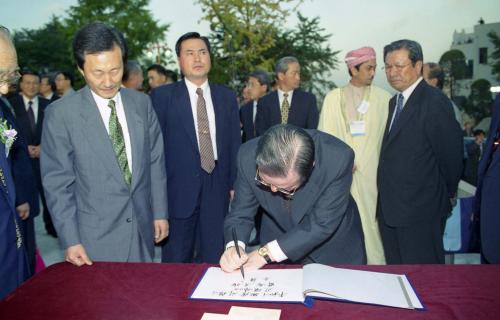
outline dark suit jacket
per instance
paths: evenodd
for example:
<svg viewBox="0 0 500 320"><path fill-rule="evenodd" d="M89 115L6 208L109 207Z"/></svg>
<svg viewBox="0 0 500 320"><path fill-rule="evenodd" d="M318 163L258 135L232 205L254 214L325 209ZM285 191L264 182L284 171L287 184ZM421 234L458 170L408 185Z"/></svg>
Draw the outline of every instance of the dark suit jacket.
<svg viewBox="0 0 500 320"><path fill-rule="evenodd" d="M242 125L243 133L242 138L242 142L245 142L252 139L257 136L256 135L256 130L254 121L253 116L253 110L254 102L253 100L243 105L240 109L240 120Z"/></svg>
<svg viewBox="0 0 500 320"><path fill-rule="evenodd" d="M26 139L21 130L18 124L18 122L11 110L1 98L0 101L0 107L4 117L8 122L10 126L18 132L16 139L9 153L9 158L11 161L11 166L12 174L16 191L15 206L28 202L30 206L30 215L35 216L39 215L39 205L38 190L36 186L36 176L33 168L31 159L28 153Z"/></svg>
<svg viewBox="0 0 500 320"><path fill-rule="evenodd" d="M493 115L489 131L490 136L487 140L483 155L479 164L478 175L478 187L476 193L476 214L479 214L480 220L481 246L482 253L488 262L493 263L500 263L500 204L500 199L497 194L500 189L500 150L496 150L493 154L493 143L497 130L500 125L500 95L497 95L494 106Z"/></svg>
<svg viewBox="0 0 500 320"><path fill-rule="evenodd" d="M293 94L288 117L288 123L307 129L316 129L318 124L319 112L317 107L316 98L313 94L297 89L293 91ZM281 123L281 112L278 95L278 91L273 91L260 99L258 103L258 110L256 118L256 130L257 136L262 135L266 130L275 125Z"/></svg>
<svg viewBox="0 0 500 320"><path fill-rule="evenodd" d="M232 229L235 228L240 240L247 244L254 224L254 217L260 204L265 210L262 220L260 237L263 244L276 240L282 250L291 262L307 263L314 262L326 264L366 264L366 258L360 219L356 205L350 194L354 153L348 146L333 136L314 130L307 130L315 142L315 166L311 175L307 182L297 190L292 200L286 200L281 196L259 186L254 180L256 173L256 150L259 139L254 139L242 145L238 157L238 174L235 186L235 197L224 225L226 243L232 241Z"/></svg>
<svg viewBox="0 0 500 320"><path fill-rule="evenodd" d="M451 210L450 197L455 195L462 170L463 147L462 136L459 126L455 119L450 101L441 91L428 85L423 79L417 86L409 98L398 120L393 126L390 133L388 132L395 106L395 96L389 102L389 114L381 150L377 180L379 195L379 205L386 223L391 226L406 226L419 222L433 220L446 216Z"/></svg>
<svg viewBox="0 0 500 320"><path fill-rule="evenodd" d="M171 218L187 218L193 213L198 201L198 197L202 182L200 157L194 122L188 90L184 80L175 83L159 87L152 90L151 95L153 106L157 113L164 139L167 176L167 184L175 186L168 191L168 208ZM234 92L223 86L210 84L211 95L215 114L217 152L218 156L217 165L221 175L217 177L219 186L226 189L228 195L233 186L236 174L236 155L241 143L239 119L237 101Z"/></svg>
<svg viewBox="0 0 500 320"><path fill-rule="evenodd" d="M9 160L6 156L5 145L0 142L0 169L3 175L3 181L0 181L0 262L0 299L2 299L9 293L22 283L24 279L25 274L25 253L23 244L17 249L16 232L16 220L18 225L21 225L15 207L15 200L16 194L15 187L11 171ZM0 108L0 121L5 118L2 110Z"/></svg>

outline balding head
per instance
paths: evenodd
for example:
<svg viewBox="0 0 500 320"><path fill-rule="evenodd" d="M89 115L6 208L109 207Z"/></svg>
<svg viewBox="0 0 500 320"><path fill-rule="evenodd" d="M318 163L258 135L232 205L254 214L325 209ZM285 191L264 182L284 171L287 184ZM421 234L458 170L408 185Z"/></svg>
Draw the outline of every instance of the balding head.
<svg viewBox="0 0 500 320"><path fill-rule="evenodd" d="M17 80L19 75L18 71L17 56L9 31L5 27L0 26L0 94L4 94L8 93L8 89L9 83Z"/></svg>

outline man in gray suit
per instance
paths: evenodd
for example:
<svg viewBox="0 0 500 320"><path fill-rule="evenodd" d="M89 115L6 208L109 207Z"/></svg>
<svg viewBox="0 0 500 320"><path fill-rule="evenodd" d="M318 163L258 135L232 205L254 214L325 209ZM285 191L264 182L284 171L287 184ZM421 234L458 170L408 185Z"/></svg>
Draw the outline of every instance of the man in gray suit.
<svg viewBox="0 0 500 320"><path fill-rule="evenodd" d="M92 264L92 260L107 261L150 262L154 256L154 242L158 243L168 235L166 178L164 162L163 142L159 125L148 96L120 87L127 51L125 40L119 31L103 23L91 23L78 31L73 42L74 55L81 73L86 80L87 86L72 95L55 101L46 111L42 137L41 164L42 177L48 205L60 240L66 251L66 260L78 266Z"/></svg>
<svg viewBox="0 0 500 320"><path fill-rule="evenodd" d="M348 146L333 136L314 130L306 130L290 125L278 125L271 128L260 138L252 140L241 146L237 160L238 171L235 186L235 197L232 204L232 208L225 220L225 227L226 250L220 260L221 267L224 271L231 272L243 266L249 270L259 269L267 263L289 260L293 263L356 264L366 264L366 258L360 219L356 205L350 194L354 153ZM238 245L244 250L254 224L254 216L259 205L265 209L261 226L261 247L257 250L239 257L235 249L232 235L234 230L238 239Z"/></svg>

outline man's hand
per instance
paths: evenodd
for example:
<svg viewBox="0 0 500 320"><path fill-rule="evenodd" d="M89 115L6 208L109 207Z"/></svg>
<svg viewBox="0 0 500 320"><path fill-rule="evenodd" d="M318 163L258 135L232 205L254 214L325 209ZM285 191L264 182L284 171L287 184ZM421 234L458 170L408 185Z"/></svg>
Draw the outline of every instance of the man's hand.
<svg viewBox="0 0 500 320"><path fill-rule="evenodd" d="M40 146L38 145L39 146L32 145L28 145L28 151L30 158L31 158L35 159L40 157Z"/></svg>
<svg viewBox="0 0 500 320"><path fill-rule="evenodd" d="M30 206L28 202L26 202L16 207L16 210L19 216L22 220L26 220L29 216L30 212Z"/></svg>
<svg viewBox="0 0 500 320"><path fill-rule="evenodd" d="M255 250L248 255L248 260L245 264L244 266L245 270L254 271L252 270L257 270L261 268L265 265L267 264L265 258L258 254L258 250Z"/></svg>
<svg viewBox="0 0 500 320"><path fill-rule="evenodd" d="M229 248L225 251L221 257L220 261L220 265L222 270L229 273L239 269L243 265L248 261L248 256L240 246L240 251L241 257L238 256L235 246Z"/></svg>
<svg viewBox="0 0 500 320"><path fill-rule="evenodd" d="M158 220L154 220L154 235L155 243L159 243L167 237L168 237L169 231L169 225L167 220L165 219L156 219Z"/></svg>
<svg viewBox="0 0 500 320"><path fill-rule="evenodd" d="M92 265L92 261L90 259L87 255L83 245L79 244L76 245L72 246L71 246L66 249L65 256L65 260L77 266L81 266L85 264L88 265Z"/></svg>

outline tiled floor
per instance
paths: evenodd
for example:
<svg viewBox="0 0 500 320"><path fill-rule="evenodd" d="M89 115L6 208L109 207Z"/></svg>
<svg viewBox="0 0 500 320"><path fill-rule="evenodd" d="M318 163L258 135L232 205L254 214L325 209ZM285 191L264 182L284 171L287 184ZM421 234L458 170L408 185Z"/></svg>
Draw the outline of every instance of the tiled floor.
<svg viewBox="0 0 500 320"><path fill-rule="evenodd" d="M35 220L35 226L37 239L37 243L39 250L46 265L48 266L64 260L64 254L59 244L59 240L50 236L46 233L41 215L39 215ZM480 259L479 254L456 254L454 255L447 255L446 263L463 264L480 264ZM155 262L160 262L161 248L155 247Z"/></svg>

